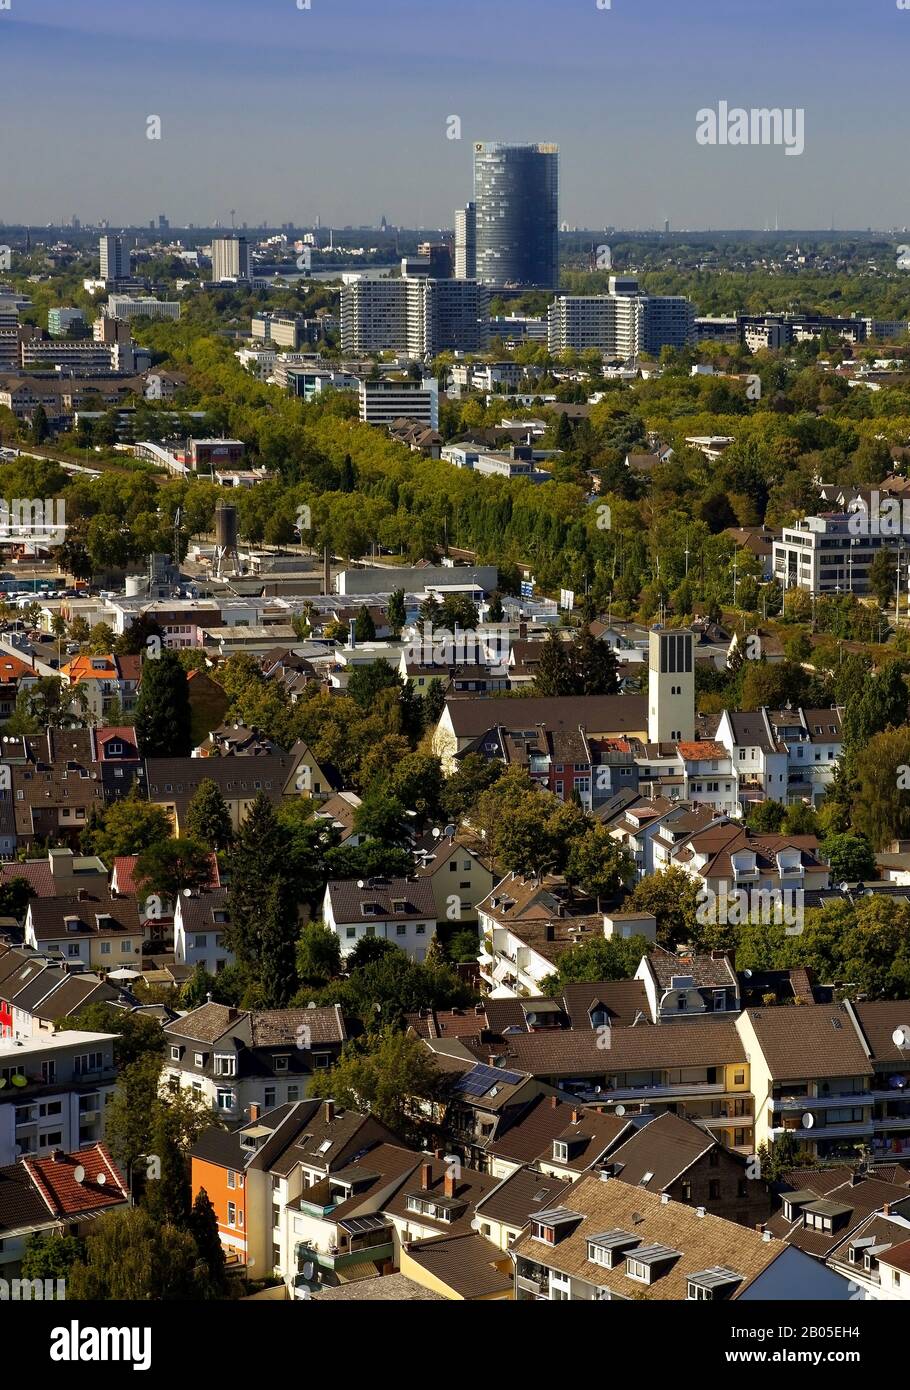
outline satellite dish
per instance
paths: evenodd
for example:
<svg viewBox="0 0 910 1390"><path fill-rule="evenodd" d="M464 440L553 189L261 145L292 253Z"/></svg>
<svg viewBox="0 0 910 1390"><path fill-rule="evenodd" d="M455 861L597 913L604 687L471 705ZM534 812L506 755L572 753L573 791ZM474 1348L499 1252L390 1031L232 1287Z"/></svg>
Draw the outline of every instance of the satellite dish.
<svg viewBox="0 0 910 1390"><path fill-rule="evenodd" d="M357 885L358 889L362 890L365 886L364 880L358 880Z"/></svg>
<svg viewBox="0 0 910 1390"><path fill-rule="evenodd" d="M813 1129L815 1122L814 1116L810 1113L805 1113L802 1117L802 1126L806 1129Z"/></svg>
<svg viewBox="0 0 910 1390"><path fill-rule="evenodd" d="M85 1180L86 1174L85 1169L82 1165L78 1165L74 1170L73 1175L74 1179L78 1184L82 1184Z"/></svg>
<svg viewBox="0 0 910 1390"><path fill-rule="evenodd" d="M621 1117L625 1115L626 1111L625 1106L620 1104L615 1107L615 1116Z"/></svg>
<svg viewBox="0 0 910 1390"><path fill-rule="evenodd" d="M449 837L454 836L456 830L456 826L451 823L446 825L443 833Z"/></svg>
<svg viewBox="0 0 910 1390"><path fill-rule="evenodd" d="M97 1179L98 1184L103 1186L106 1182L106 1176L104 1172L99 1172Z"/></svg>
<svg viewBox="0 0 910 1390"><path fill-rule="evenodd" d="M910 1026L902 1025L896 1028L892 1035L892 1040L898 1048L910 1047Z"/></svg>
<svg viewBox="0 0 910 1390"><path fill-rule="evenodd" d="M308 1003L307 1008L312 1010L317 1008L316 1002L312 1000Z"/></svg>
<svg viewBox="0 0 910 1390"><path fill-rule="evenodd" d="M312 1261L308 1261L304 1264L302 1272L306 1280L312 1280L315 1272L315 1267Z"/></svg>
<svg viewBox="0 0 910 1390"><path fill-rule="evenodd" d="M432 834L435 839L441 838L442 832L438 827L433 827Z"/></svg>

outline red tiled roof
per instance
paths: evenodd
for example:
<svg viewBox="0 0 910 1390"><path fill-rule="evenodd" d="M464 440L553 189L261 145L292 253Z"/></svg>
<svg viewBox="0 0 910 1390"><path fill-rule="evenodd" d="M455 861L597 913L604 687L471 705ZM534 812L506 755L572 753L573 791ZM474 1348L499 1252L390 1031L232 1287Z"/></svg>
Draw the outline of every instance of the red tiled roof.
<svg viewBox="0 0 910 1390"><path fill-rule="evenodd" d="M124 1180L104 1144L99 1143L91 1148L73 1153L40 1159L32 1157L22 1160L51 1212L58 1217L67 1217L123 1203L128 1200L128 1191ZM84 1173L83 1181L77 1181L75 1174L80 1167Z"/></svg>
<svg viewBox="0 0 910 1390"><path fill-rule="evenodd" d="M138 890L135 880L135 870L138 859L138 855L115 856L113 863L113 871L116 875L118 893L125 896L137 896Z"/></svg>

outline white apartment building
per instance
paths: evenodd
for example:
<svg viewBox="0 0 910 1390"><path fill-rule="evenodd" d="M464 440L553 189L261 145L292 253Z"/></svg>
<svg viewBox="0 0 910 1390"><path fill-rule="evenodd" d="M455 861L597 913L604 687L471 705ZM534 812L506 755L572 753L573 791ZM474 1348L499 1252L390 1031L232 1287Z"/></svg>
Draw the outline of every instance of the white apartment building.
<svg viewBox="0 0 910 1390"><path fill-rule="evenodd" d="M113 1094L116 1078L113 1054L114 1034L66 1030L51 1036L42 1035L26 1039L0 1041L0 1166L15 1162L22 1154L44 1154L60 1148L69 1153L103 1138L104 1110Z"/></svg>
<svg viewBox="0 0 910 1390"><path fill-rule="evenodd" d="M609 357L625 360L646 352L657 355L664 346L681 347L693 342L695 337L695 311L690 301L681 297L643 295L639 290L637 281L627 277L610 277L610 293L603 295L557 297L548 312L548 346L550 352L599 350Z"/></svg>
<svg viewBox="0 0 910 1390"><path fill-rule="evenodd" d="M438 430L439 422L439 398L438 381L434 378L424 378L420 382L405 376L379 378L375 380L361 379L359 383L359 417L362 422L378 426L387 426L402 418L418 421Z"/></svg>
<svg viewBox="0 0 910 1390"><path fill-rule="evenodd" d="M783 589L798 588L811 593L855 593L861 595L869 592L869 569L877 553L883 548L897 554L903 551L910 559L910 537L902 534L888 535L866 534L858 530L856 522L846 513L802 517L794 527L784 527L781 540L773 543L773 575Z"/></svg>
<svg viewBox="0 0 910 1390"><path fill-rule="evenodd" d="M213 280L217 282L234 279L239 280L249 280L251 276L251 260L249 243L245 237L232 236L213 239L211 250L212 254Z"/></svg>
<svg viewBox="0 0 910 1390"><path fill-rule="evenodd" d="M359 278L344 286L341 293L341 331L342 347L346 353L361 354L383 351L404 352L417 359L432 357L445 349L479 353L486 347L489 291L475 280L437 279L420 276L378 280L366 277Z"/></svg>
<svg viewBox="0 0 910 1390"><path fill-rule="evenodd" d="M103 311L105 317L121 321L128 321L137 316L157 320L175 320L180 317L181 305L179 301L165 301L149 296L139 297L111 294Z"/></svg>

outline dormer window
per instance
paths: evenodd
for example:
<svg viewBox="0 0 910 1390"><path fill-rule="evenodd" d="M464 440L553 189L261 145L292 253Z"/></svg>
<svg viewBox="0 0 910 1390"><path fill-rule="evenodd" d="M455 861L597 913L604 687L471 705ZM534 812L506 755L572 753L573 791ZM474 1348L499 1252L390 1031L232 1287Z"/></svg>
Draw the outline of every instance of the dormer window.
<svg viewBox="0 0 910 1390"><path fill-rule="evenodd" d="M232 1076L236 1074L236 1056L232 1054L216 1054L215 1059L215 1071L216 1075L225 1076Z"/></svg>
<svg viewBox="0 0 910 1390"><path fill-rule="evenodd" d="M533 1238L549 1245L555 1245L559 1239L584 1218L579 1213L573 1212L565 1208L555 1208L550 1210L538 1213L531 1221Z"/></svg>
<svg viewBox="0 0 910 1390"><path fill-rule="evenodd" d="M663 1245L641 1245L631 1254L627 1256L625 1273L628 1278L650 1285L666 1271L668 1267L679 1258L681 1253Z"/></svg>
<svg viewBox="0 0 910 1390"><path fill-rule="evenodd" d="M564 1162L568 1161L568 1143L564 1141L553 1140L553 1157L555 1161Z"/></svg>
<svg viewBox="0 0 910 1390"><path fill-rule="evenodd" d="M687 1301L723 1301L730 1298L744 1277L727 1267L715 1266L691 1275L687 1279Z"/></svg>
<svg viewBox="0 0 910 1390"><path fill-rule="evenodd" d="M80 928L80 920L78 916L72 915L64 916L64 924L67 932L78 932Z"/></svg>

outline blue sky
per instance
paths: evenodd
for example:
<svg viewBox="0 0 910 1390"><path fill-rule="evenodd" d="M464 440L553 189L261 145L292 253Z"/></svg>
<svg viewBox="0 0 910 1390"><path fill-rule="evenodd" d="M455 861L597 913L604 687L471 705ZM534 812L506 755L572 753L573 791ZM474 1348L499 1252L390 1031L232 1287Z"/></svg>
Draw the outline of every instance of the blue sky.
<svg viewBox="0 0 910 1390"><path fill-rule="evenodd" d="M910 223L910 112L905 94L910 54L910 15L891 0L616 0L607 11L586 0L313 0L308 11L289 0L15 0L0 16L4 138L0 143L0 215L5 221L108 217L112 223L143 222L165 211L174 223L229 221L309 222L319 213L325 226L373 222L383 215L407 225L451 225L453 208L470 194L472 140L555 140L561 145L561 217L573 225L705 227L829 227L901 226ZM779 148L704 148L695 143L695 113L724 99L732 105L805 109L806 153L791 159ZM146 140L147 116L161 116L162 141ZM462 140L446 139L446 120L456 114L462 121Z"/></svg>

